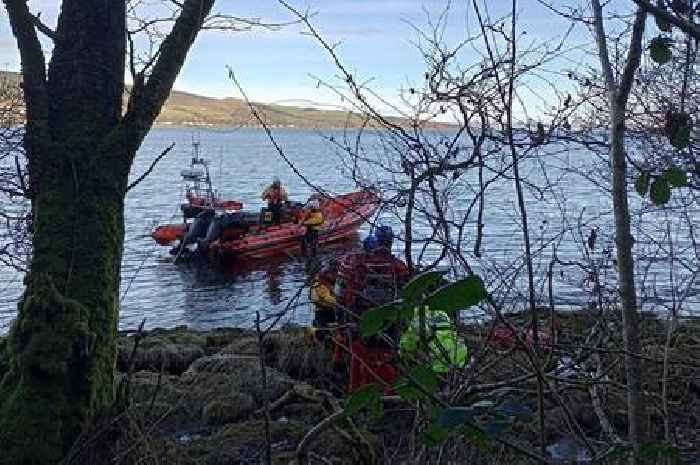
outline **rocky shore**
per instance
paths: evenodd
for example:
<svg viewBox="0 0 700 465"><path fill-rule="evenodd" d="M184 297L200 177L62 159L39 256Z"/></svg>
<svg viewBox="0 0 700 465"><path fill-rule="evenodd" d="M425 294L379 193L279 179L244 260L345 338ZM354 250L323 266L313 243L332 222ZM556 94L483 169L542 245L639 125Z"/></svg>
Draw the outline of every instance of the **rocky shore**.
<svg viewBox="0 0 700 465"><path fill-rule="evenodd" d="M359 464L382 463L377 454L410 452L405 441L414 425L413 406L398 399L386 399L384 418L372 420L361 416L355 422L343 417L324 426L324 421L339 416L347 399L345 374L334 370L329 353L313 340L306 328L290 327L275 330L261 339L255 331L231 328L199 331L181 327L121 334L119 339L116 388L118 401L113 412L95 423L66 463L97 463L94 457L119 456L122 463L215 464L264 464L268 446L272 464L295 464L301 443L312 463ZM555 329L554 343L561 348L548 351L543 358L551 384L544 397L546 441L553 447L571 447L565 440L573 418L589 438L604 438L610 428L623 436L626 429L625 395L622 368L614 362L616 354L600 354L609 368L606 384L592 391L590 364L573 365L564 371L556 371L564 356L591 336L590 315L567 313L542 322L542 333ZM650 376L645 382L649 428L659 434L664 420L658 406L664 357L668 357L668 404L670 423L678 442L694 448L700 426L700 372L696 362L700 357L697 322L677 328L667 349L664 344L665 322L649 317L641 321L645 337L643 368ZM484 354L470 389L459 402L470 404L484 399L494 404L515 403L537 412L534 378L527 378L527 358L522 350L489 345L489 350L479 351L493 341L493 328L487 323L462 327L471 354ZM539 440L536 415L513 425L507 435L521 444L536 444ZM479 460L497 453L502 459L507 450L487 447L467 448L470 459ZM510 315L509 321L521 330L527 326L527 315ZM615 321L608 323L610 332L615 338ZM566 400L564 405L554 399L558 396ZM608 347L615 346L615 341L607 341Z"/></svg>

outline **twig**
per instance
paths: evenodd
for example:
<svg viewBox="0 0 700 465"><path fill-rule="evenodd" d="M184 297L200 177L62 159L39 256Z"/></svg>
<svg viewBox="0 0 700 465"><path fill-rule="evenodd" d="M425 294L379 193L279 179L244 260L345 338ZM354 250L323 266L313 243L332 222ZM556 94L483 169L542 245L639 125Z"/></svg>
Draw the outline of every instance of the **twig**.
<svg viewBox="0 0 700 465"><path fill-rule="evenodd" d="M302 464L308 455L307 451L310 446L311 442L327 429L334 425L337 421L342 420L345 416L345 410L339 410L325 418L311 429L307 433L302 439L296 450L296 455L298 464Z"/></svg>
<svg viewBox="0 0 700 465"><path fill-rule="evenodd" d="M49 27L41 21L41 12L36 15L30 15L37 29L50 39L54 41L56 40L56 32Z"/></svg>
<svg viewBox="0 0 700 465"><path fill-rule="evenodd" d="M170 146L165 149L161 154L157 156L146 171L127 187L126 192L130 191L131 189L135 187L147 177L153 170L159 161L163 158L177 145L173 142Z"/></svg>

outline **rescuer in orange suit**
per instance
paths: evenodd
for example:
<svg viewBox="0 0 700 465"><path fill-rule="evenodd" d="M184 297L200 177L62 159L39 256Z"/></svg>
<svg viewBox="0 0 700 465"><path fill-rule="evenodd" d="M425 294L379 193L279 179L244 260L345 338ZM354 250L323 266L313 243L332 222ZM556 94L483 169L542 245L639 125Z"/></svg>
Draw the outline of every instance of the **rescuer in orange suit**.
<svg viewBox="0 0 700 465"><path fill-rule="evenodd" d="M282 186L279 178L275 177L271 185L264 190L261 196L263 200L267 201L268 205L268 210L270 211L272 218L272 223L279 225L281 222L282 208L282 204L288 201L288 195L286 191Z"/></svg>
<svg viewBox="0 0 700 465"><path fill-rule="evenodd" d="M362 314L371 308L391 301L398 298L399 293L410 277L409 271L404 262L392 255L393 232L389 226L379 226L374 236L367 237L363 242L363 252L350 254L339 259L334 284L333 297L335 301L336 319L344 331L338 331L334 339L336 344L335 363L341 362L343 352L350 351L349 382L348 390L353 391L367 384L377 382L377 377L389 384L397 377L396 369L392 364L398 339L397 328L392 329L383 335L396 340L390 343L380 336L362 340L356 328ZM329 286L327 279L324 285Z"/></svg>

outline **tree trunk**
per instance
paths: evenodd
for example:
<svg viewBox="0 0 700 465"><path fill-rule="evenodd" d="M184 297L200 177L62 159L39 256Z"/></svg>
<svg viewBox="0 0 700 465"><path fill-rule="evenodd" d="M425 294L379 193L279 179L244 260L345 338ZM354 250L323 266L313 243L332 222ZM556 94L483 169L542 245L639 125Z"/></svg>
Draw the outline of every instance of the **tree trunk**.
<svg viewBox="0 0 700 465"><path fill-rule="evenodd" d="M3 0L21 56L27 119L24 144L30 166L33 224L33 253L29 271L25 279L26 287L8 343L9 362L0 385L0 464L44 465L60 462L90 418L108 408L113 403L121 258L124 235L123 206L132 159L161 109L193 43L213 5L215 0L184 0L172 30L162 42L148 78L135 83L126 114L122 116L126 43L126 2L114 0L63 0L47 79L44 56L26 0Z"/></svg>
<svg viewBox="0 0 700 465"><path fill-rule="evenodd" d="M121 258L124 231L123 220L123 202L132 152L127 154L122 145L106 143L105 135L117 129L121 119L126 35L125 2L118 2L63 0L47 81L41 84L47 92L45 120L30 120L25 133L25 146L32 169L33 253L29 271L25 279L26 288L8 342L9 368L0 385L0 442L3 450L0 463L27 464L48 464L60 461L90 418L110 406L114 396L113 378L115 361ZM26 97L28 107L32 105L32 97Z"/></svg>
<svg viewBox="0 0 700 465"><path fill-rule="evenodd" d="M625 123L628 100L634 81L635 74L640 64L642 52L642 44L647 14L642 8L637 9L633 24L629 48L621 78L616 82L608 51L607 38L603 21L603 11L600 0L591 0L598 53L609 99L610 123L610 162L612 178L612 196L614 215L616 248L618 265L618 285L622 307L623 335L625 354L625 369L627 385L628 425L629 440L634 448L630 463L635 464L639 463L639 449L644 438L643 425L643 408L641 400L641 380L643 376L638 358L640 346L640 337L638 327L638 314L635 285L633 250L634 240L631 234L631 219L629 211L625 144L626 128Z"/></svg>
<svg viewBox="0 0 700 465"><path fill-rule="evenodd" d="M627 169L625 149L625 108L614 105L611 112L611 144L610 161L612 168L612 193L615 227L615 236L618 270L618 285L622 307L623 337L625 352L625 370L627 382L628 424L629 438L635 448L635 457L642 437L641 368L637 356L640 352L637 303L635 285L633 251L634 240L631 234L631 225L627 189Z"/></svg>
<svg viewBox="0 0 700 465"><path fill-rule="evenodd" d="M11 331L9 343L11 357L9 373L4 377L0 392L3 402L0 418L0 435L3 451L0 462L18 464L56 463L64 456L88 419L110 405L113 399L113 376L115 356L121 253L123 238L123 200L114 195L101 192L98 179L83 181L84 190L76 194L71 174L66 169L51 189L43 189L34 202L34 253L30 271L25 280L27 287L19 308L19 315Z"/></svg>

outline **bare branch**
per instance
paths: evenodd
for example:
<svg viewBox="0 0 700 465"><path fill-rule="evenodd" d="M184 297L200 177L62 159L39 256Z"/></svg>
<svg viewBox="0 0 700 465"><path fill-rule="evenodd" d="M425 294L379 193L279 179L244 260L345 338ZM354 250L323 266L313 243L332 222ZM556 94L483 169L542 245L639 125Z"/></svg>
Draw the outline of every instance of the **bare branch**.
<svg viewBox="0 0 700 465"><path fill-rule="evenodd" d="M634 80L635 74L640 64L642 52L642 41L645 29L646 13L641 7L636 11L628 55L620 82L620 85L617 94L618 104L622 106L626 105Z"/></svg>
<svg viewBox="0 0 700 465"><path fill-rule="evenodd" d="M607 39L603 22L603 13L601 4L599 0L591 0L591 3L594 14L594 25L599 58L601 62L601 66L605 79L606 87L609 92L613 92L616 87L613 71L608 51Z"/></svg>
<svg viewBox="0 0 700 465"><path fill-rule="evenodd" d="M171 145L164 150L161 154L157 156L146 171L127 187L127 192L129 191L143 181L153 170L157 164L162 159L174 148L176 144L172 143Z"/></svg>
<svg viewBox="0 0 700 465"><path fill-rule="evenodd" d="M44 55L36 31L34 17L29 11L26 0L3 0L8 13L12 30L16 39L21 58L22 66L23 84L28 124L48 120L48 102L46 90L46 67Z"/></svg>
<svg viewBox="0 0 700 465"><path fill-rule="evenodd" d="M121 135L128 147L127 153L134 153L141 143L147 132L151 128L169 95L189 51L211 10L215 0L186 0L182 6L182 10L171 31L161 45L158 52L158 58L153 67L152 73L143 86L143 92L134 92L129 100L127 112L120 129L127 132Z"/></svg>
<svg viewBox="0 0 700 465"><path fill-rule="evenodd" d="M55 41L56 37L56 32L42 22L40 17L41 13L36 14L38 15L31 15L33 19L35 25L37 29L50 39Z"/></svg>

